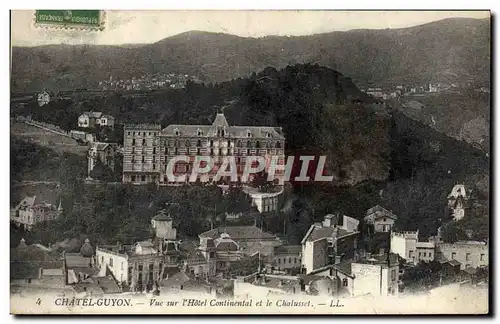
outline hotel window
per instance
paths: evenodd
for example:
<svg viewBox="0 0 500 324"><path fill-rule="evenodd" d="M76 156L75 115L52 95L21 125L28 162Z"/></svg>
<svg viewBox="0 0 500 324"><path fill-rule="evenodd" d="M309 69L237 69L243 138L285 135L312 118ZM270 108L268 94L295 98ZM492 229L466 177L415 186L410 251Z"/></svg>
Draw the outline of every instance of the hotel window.
<svg viewBox="0 0 500 324"><path fill-rule="evenodd" d="M156 170L156 164L153 164L153 170Z"/></svg>
<svg viewBox="0 0 500 324"><path fill-rule="evenodd" d="M228 149L231 145L231 141L229 140L228 139L227 143Z"/></svg>
<svg viewBox="0 0 500 324"><path fill-rule="evenodd" d="M466 261L470 261L470 253L466 253Z"/></svg>
<svg viewBox="0 0 500 324"><path fill-rule="evenodd" d="M141 181L144 182L146 181L146 176L145 175L141 175Z"/></svg>
<svg viewBox="0 0 500 324"><path fill-rule="evenodd" d="M456 253L454 252L452 252L452 257L451 255L453 261L454 259L455 261L456 255Z"/></svg>
<svg viewBox="0 0 500 324"><path fill-rule="evenodd" d="M393 269L391 272L391 279L392 281L396 280L396 269Z"/></svg>
<svg viewBox="0 0 500 324"><path fill-rule="evenodd" d="M484 258L485 254L481 254L480 257L480 261L484 261Z"/></svg>
<svg viewBox="0 0 500 324"><path fill-rule="evenodd" d="M210 140L210 146L213 146L213 140Z"/></svg>
<svg viewBox="0 0 500 324"><path fill-rule="evenodd" d="M239 139L237 142L237 147L241 147L241 142Z"/></svg>
<svg viewBox="0 0 500 324"><path fill-rule="evenodd" d="M186 147L190 147L190 141L188 140L186 140L185 145Z"/></svg>
<svg viewBox="0 0 500 324"><path fill-rule="evenodd" d="M343 286L346 287L348 286L348 279L346 278L345 277L342 281Z"/></svg>
<svg viewBox="0 0 500 324"><path fill-rule="evenodd" d="M137 144L135 143L135 139L132 139L132 145L133 145Z"/></svg>
<svg viewBox="0 0 500 324"><path fill-rule="evenodd" d="M260 148L260 141L256 141L256 148Z"/></svg>
<svg viewBox="0 0 500 324"><path fill-rule="evenodd" d="M281 142L277 141L279 142L276 142L276 148L281 148Z"/></svg>
<svg viewBox="0 0 500 324"><path fill-rule="evenodd" d="M127 135L131 135L131 132L127 132Z"/></svg>
<svg viewBox="0 0 500 324"><path fill-rule="evenodd" d="M153 154L156 154L156 148L153 148Z"/></svg>
<svg viewBox="0 0 500 324"><path fill-rule="evenodd" d="M134 182L135 182L136 178L136 176L134 175L131 176L131 181Z"/></svg>
<svg viewBox="0 0 500 324"><path fill-rule="evenodd" d="M199 128L197 131L197 135L200 136L202 135L202 132Z"/></svg>
<svg viewBox="0 0 500 324"><path fill-rule="evenodd" d="M137 135L135 134L137 133L133 132L133 136Z"/></svg>
<svg viewBox="0 0 500 324"><path fill-rule="evenodd" d="M178 135L180 134L178 129L177 129L174 131L176 136L180 136Z"/></svg>
<svg viewBox="0 0 500 324"><path fill-rule="evenodd" d="M251 132L249 131L247 131L247 137L251 137Z"/></svg>
<svg viewBox="0 0 500 324"><path fill-rule="evenodd" d="M130 153L135 154L135 149L136 148L132 147L132 152Z"/></svg>
<svg viewBox="0 0 500 324"><path fill-rule="evenodd" d="M142 141L142 145L145 145L146 144L146 140L144 138Z"/></svg>
<svg viewBox="0 0 500 324"><path fill-rule="evenodd" d="M201 147L201 140L198 140L197 142L197 146L200 147Z"/></svg>
<svg viewBox="0 0 500 324"><path fill-rule="evenodd" d="M223 138L225 135L225 130L223 130L221 132Z"/></svg>
<svg viewBox="0 0 500 324"><path fill-rule="evenodd" d="M104 256L102 256L101 259L101 264L104 264Z"/></svg>
<svg viewBox="0 0 500 324"><path fill-rule="evenodd" d="M113 267L113 258L111 258L110 257L109 262L110 267Z"/></svg>
<svg viewBox="0 0 500 324"><path fill-rule="evenodd" d="M270 138L271 137L271 133L268 132L266 135L267 138Z"/></svg>
<svg viewBox="0 0 500 324"><path fill-rule="evenodd" d="M145 156L142 156L142 163L145 163Z"/></svg>
<svg viewBox="0 0 500 324"><path fill-rule="evenodd" d="M422 256L422 252L419 252L419 258L423 257Z"/></svg>
<svg viewBox="0 0 500 324"><path fill-rule="evenodd" d="M146 136L146 132L143 132L143 136Z"/></svg>
<svg viewBox="0 0 500 324"><path fill-rule="evenodd" d="M281 260L282 259L278 258L278 264L281 264Z"/></svg>
<svg viewBox="0 0 500 324"><path fill-rule="evenodd" d="M247 141L247 148L250 148L251 146L251 141Z"/></svg>
<svg viewBox="0 0 500 324"><path fill-rule="evenodd" d="M124 262L121 262L121 264L120 269L123 270L124 268Z"/></svg>

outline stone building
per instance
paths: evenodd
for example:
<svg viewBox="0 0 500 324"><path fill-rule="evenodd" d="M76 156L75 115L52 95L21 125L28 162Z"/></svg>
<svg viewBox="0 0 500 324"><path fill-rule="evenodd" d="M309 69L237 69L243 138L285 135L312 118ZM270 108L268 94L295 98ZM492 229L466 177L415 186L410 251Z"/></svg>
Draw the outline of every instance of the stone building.
<svg viewBox="0 0 500 324"><path fill-rule="evenodd" d="M172 219L162 211L152 219L152 224L156 235L155 239L137 242L132 245L122 245L122 244L98 246L96 250L96 261L100 269L108 268L121 285L127 287L132 291L150 291L157 288L158 282L164 279L172 269L178 270L179 264L179 254L178 243L176 240L176 231L172 226Z"/></svg>
<svg viewBox="0 0 500 324"><path fill-rule="evenodd" d="M111 143L92 142L87 155L88 163L88 176L91 172L99 161L105 166L109 168L110 170L114 170L116 150L117 148L115 143Z"/></svg>
<svg viewBox="0 0 500 324"><path fill-rule="evenodd" d="M11 213L10 218L12 222L18 226L22 226L26 230L30 230L36 224L56 219L63 211L62 206L60 201L58 207L45 201L41 201L35 196L26 196L15 208L11 209Z"/></svg>
<svg viewBox="0 0 500 324"><path fill-rule="evenodd" d="M406 262L415 264L418 263L417 254L418 230L416 231L406 231L401 233L395 232L391 232L391 241L390 245L392 253L398 254L401 258L405 258Z"/></svg>
<svg viewBox="0 0 500 324"><path fill-rule="evenodd" d="M399 265L397 255L384 253L379 255L369 255L362 259L354 261L348 260L339 263L326 266L316 270L311 273L312 275L332 277L338 284L338 295L359 296L369 294L373 296L397 296L399 292Z"/></svg>
<svg viewBox="0 0 500 324"><path fill-rule="evenodd" d="M272 266L275 270L282 271L287 271L300 270L301 266L302 250L302 245L283 245L275 247L272 259Z"/></svg>
<svg viewBox="0 0 500 324"><path fill-rule="evenodd" d="M350 217L344 216L344 225L338 225L339 216L329 214L325 216L323 223L316 223L311 226L301 242L302 248L302 267L305 273L308 274L319 268L323 267L328 264L338 263L344 260L352 259L356 257L356 253L359 231L352 228L352 222L349 222Z"/></svg>
<svg viewBox="0 0 500 324"><path fill-rule="evenodd" d="M277 211L279 208L279 198L283 192L283 188L275 192L261 192L256 188L248 186L243 189L245 193L249 195L252 200L252 204L260 213Z"/></svg>
<svg viewBox="0 0 500 324"><path fill-rule="evenodd" d="M284 152L285 140L281 128L262 126L230 126L223 114L218 113L212 125L170 125L162 130L160 125L124 125L124 133L123 182L137 184L155 183L164 184L172 184L188 181L197 156L210 156L214 162L214 166L209 173L200 175L198 179L202 182L213 181L218 170L226 156L231 156L235 158L238 176L240 181L245 165L245 156L259 156L267 157L277 156L278 165L284 165ZM189 162L177 162L172 169L174 176L186 175L185 180L167 179L167 164L175 156L189 156ZM283 175L285 171L277 170L275 175L278 177ZM224 177L221 181L230 182L229 177Z"/></svg>
<svg viewBox="0 0 500 324"><path fill-rule="evenodd" d="M106 114L101 113L103 112L95 112L91 111L89 112L85 112L78 117L78 127L83 128L93 128L97 125L109 127L114 127L115 122L115 118L113 116Z"/></svg>
<svg viewBox="0 0 500 324"><path fill-rule="evenodd" d="M466 241L460 241L453 243L436 243L436 260L441 262L454 260L460 263L460 269L463 270L470 268L484 267L489 265L489 246L486 242Z"/></svg>
<svg viewBox="0 0 500 324"><path fill-rule="evenodd" d="M391 211L384 208L378 205L367 210L366 215L364 219L365 223L373 226L374 232L390 232L394 226L395 221L397 220L397 216Z"/></svg>

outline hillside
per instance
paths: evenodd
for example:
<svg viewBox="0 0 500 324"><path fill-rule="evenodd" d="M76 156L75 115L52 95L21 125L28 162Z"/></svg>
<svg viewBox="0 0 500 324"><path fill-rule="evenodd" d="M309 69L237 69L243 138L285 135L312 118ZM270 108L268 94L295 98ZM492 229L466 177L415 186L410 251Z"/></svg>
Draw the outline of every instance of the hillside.
<svg viewBox="0 0 500 324"><path fill-rule="evenodd" d="M483 205L488 206L489 161L485 154L466 143L447 136L405 115L392 107L374 103L373 99L360 91L350 79L337 71L317 65L306 64L290 66L280 70L268 68L247 78L211 85L189 83L185 89L156 92L148 96L133 97L117 94L111 97L97 97L81 102L55 102L48 108L42 107L38 117L54 121L56 116L61 125L68 125L74 116L84 109L97 109L114 114L121 123L150 123L159 122L164 126L175 123L184 124L209 124L217 111L223 110L231 125L269 125L282 127L286 137L286 155L327 155L326 172L334 176L334 183L294 184L294 194L301 200L288 216L291 221L287 225L293 227L295 232L289 234L296 239L300 237L314 219L319 220L325 213L340 212L362 219L365 210L379 203L393 210L400 217L396 225L401 229L419 229L423 236L435 234L437 229L449 217L445 214L446 196L456 182L465 182L470 189L481 188ZM27 106L25 111L32 111L32 107ZM476 215L487 219L488 215Z"/></svg>
<svg viewBox="0 0 500 324"><path fill-rule="evenodd" d="M72 89L82 87L96 87L99 81L109 79L110 75L116 78L129 78L146 73L168 72L195 75L208 82L218 82L247 76L268 66L279 68L298 63L315 63L333 68L359 82L377 84L391 82L399 83L459 82L470 81L489 85L490 61L490 19L481 20L461 18L453 18L409 28L377 30L356 30L295 37L280 37L246 38L224 34L193 31L167 38L153 44L132 47L80 45L75 46L57 45L34 47L13 47L12 52L12 88L13 92L38 91L42 88Z"/></svg>
<svg viewBox="0 0 500 324"><path fill-rule="evenodd" d="M412 96L404 96L391 101L391 105L411 118L419 121L442 133L455 138L459 140L463 140L480 149L486 152L490 152L490 126L491 122L490 113L490 94L468 90L470 91L455 92L449 91L438 93L428 93L424 95Z"/></svg>

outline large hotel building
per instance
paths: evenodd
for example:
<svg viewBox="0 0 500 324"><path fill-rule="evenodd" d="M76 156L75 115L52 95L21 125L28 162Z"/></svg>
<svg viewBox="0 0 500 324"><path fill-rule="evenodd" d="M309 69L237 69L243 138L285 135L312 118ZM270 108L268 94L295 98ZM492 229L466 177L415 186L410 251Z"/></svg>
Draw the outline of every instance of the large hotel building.
<svg viewBox="0 0 500 324"><path fill-rule="evenodd" d="M211 156L214 162L214 166L209 174L202 174L197 178L202 182L208 182L213 180L225 156L234 156L238 172L238 180L240 180L244 170L246 156L262 156L269 159L274 156L278 156L278 165L284 165L284 150L285 140L281 128L262 126L229 126L224 114L218 113L212 125L170 125L162 130L160 125L143 124L133 125L125 125L124 132L123 182L137 184L155 183L160 184L176 184L172 179L167 178L166 168L168 163L173 157L183 155L189 156L190 163L176 162L173 171L174 175L186 174L187 182L197 156ZM278 169L276 173L277 178L285 172Z"/></svg>

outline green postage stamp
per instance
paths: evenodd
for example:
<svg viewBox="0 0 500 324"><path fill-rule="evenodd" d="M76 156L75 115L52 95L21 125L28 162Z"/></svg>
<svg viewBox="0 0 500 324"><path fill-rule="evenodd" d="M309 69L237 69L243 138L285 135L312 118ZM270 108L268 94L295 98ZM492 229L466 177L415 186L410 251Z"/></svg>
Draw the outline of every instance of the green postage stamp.
<svg viewBox="0 0 500 324"><path fill-rule="evenodd" d="M74 29L104 30L105 17L105 13L104 10L35 10L35 25L41 27L65 28Z"/></svg>

